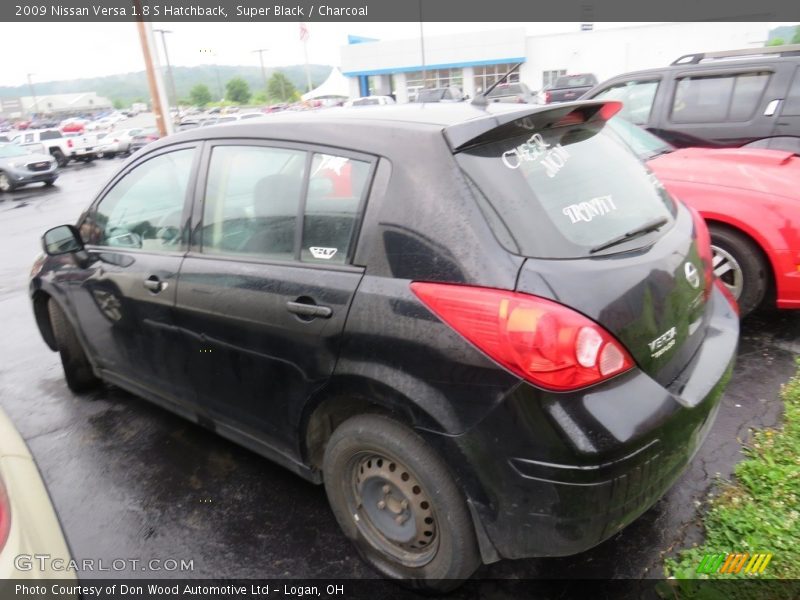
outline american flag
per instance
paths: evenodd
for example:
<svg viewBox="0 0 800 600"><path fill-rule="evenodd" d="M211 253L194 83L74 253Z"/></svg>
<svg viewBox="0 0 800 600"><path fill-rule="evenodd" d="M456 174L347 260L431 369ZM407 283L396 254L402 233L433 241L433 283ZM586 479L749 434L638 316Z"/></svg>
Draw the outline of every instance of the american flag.
<svg viewBox="0 0 800 600"><path fill-rule="evenodd" d="M301 21L300 26L300 31L299 36L301 41L304 42L308 41L310 34L307 25Z"/></svg>

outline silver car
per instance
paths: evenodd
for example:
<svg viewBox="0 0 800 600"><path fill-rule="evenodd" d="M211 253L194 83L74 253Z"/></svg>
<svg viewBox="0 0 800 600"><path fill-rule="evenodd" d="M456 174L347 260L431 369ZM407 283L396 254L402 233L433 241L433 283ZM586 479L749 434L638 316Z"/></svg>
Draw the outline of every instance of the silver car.
<svg viewBox="0 0 800 600"><path fill-rule="evenodd" d="M42 182L47 186L52 186L58 176L57 163L53 157L47 154L39 153L28 153L24 148L12 143L0 143L0 192L10 192L19 187L33 183Z"/></svg>

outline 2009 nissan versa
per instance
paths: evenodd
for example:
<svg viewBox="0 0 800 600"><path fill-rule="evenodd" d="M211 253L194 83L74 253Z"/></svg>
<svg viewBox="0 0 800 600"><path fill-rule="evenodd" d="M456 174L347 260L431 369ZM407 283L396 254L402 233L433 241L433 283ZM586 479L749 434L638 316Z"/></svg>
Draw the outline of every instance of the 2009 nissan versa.
<svg viewBox="0 0 800 600"><path fill-rule="evenodd" d="M606 122L620 107L613 101L544 106L423 104L328 111L184 132L159 141L129 160L74 225L59 226L43 235L45 254L34 264L30 288L36 320L45 342L60 353L68 386L79 392L103 380L125 388L269 457L313 482L324 483L334 516L366 561L385 576L406 579L419 588L445 589L470 576L483 560L576 554L608 538L649 508L674 482L705 438L732 367L739 329L735 303L713 277L708 232L701 218L673 199L632 152L607 131Z"/></svg>

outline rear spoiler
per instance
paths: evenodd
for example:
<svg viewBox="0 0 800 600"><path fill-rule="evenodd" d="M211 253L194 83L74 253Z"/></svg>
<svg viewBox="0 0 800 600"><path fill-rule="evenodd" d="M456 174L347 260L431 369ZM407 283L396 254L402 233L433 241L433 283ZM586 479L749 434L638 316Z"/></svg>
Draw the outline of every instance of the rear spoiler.
<svg viewBox="0 0 800 600"><path fill-rule="evenodd" d="M619 101L579 101L555 105L539 106L511 111L496 112L486 111L486 115L448 126L444 130L445 139L454 153L487 143L529 134L550 128L590 122L606 121L616 114L623 107Z"/></svg>

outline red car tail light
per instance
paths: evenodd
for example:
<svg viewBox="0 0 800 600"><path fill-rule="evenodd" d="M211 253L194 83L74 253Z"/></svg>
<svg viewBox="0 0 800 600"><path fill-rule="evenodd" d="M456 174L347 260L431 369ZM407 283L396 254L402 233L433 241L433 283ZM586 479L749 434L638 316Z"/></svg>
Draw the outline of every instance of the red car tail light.
<svg viewBox="0 0 800 600"><path fill-rule="evenodd" d="M602 327L576 311L550 300L526 294L495 289L436 283L413 282L410 289L434 314L499 364L537 386L558 391L575 390L608 379L633 367L635 363L626 350Z"/></svg>
<svg viewBox="0 0 800 600"><path fill-rule="evenodd" d="M731 305L735 313L740 317L740 308L738 302L723 281L717 278L715 281L715 283Z"/></svg>
<svg viewBox="0 0 800 600"><path fill-rule="evenodd" d="M545 104L549 104L551 100L551 93L548 91L546 91L544 95L544 102Z"/></svg>
<svg viewBox="0 0 800 600"><path fill-rule="evenodd" d="M0 478L0 552L4 547L10 531L11 517L11 512L10 503L2 480Z"/></svg>
<svg viewBox="0 0 800 600"><path fill-rule="evenodd" d="M713 254L711 248L711 237L707 225L699 212L695 209L687 206L691 212L693 218L695 229L695 240L697 247L699 256L703 264L705 285L704 290L704 298L707 300L711 292L711 287L713 280Z"/></svg>

